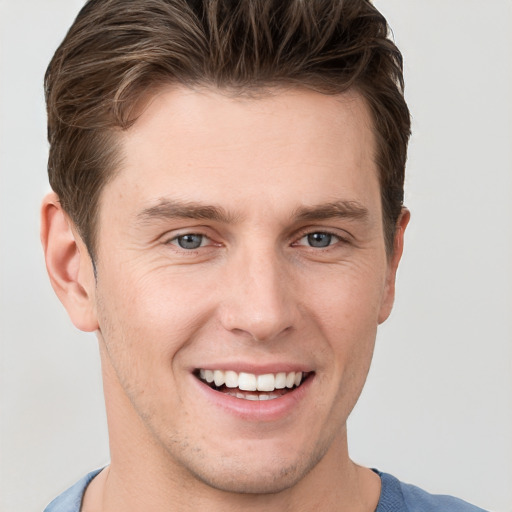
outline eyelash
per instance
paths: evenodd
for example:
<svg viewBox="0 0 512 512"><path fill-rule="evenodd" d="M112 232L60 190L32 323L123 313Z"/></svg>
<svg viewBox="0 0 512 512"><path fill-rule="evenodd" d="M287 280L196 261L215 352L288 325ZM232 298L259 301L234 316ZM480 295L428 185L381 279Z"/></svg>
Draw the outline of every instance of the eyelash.
<svg viewBox="0 0 512 512"><path fill-rule="evenodd" d="M338 233L331 232L333 231L319 229L317 230L306 229L298 235L297 241L292 244L293 246L297 246L301 240L308 237L312 235L326 235L335 239L334 243L330 243L324 247L316 247L309 245L306 246L310 249L317 250L327 250L331 249L339 243L344 244L350 243L347 237L343 237Z"/></svg>
<svg viewBox="0 0 512 512"><path fill-rule="evenodd" d="M314 250L329 250L339 243L344 244L350 243L348 239L330 231L326 230L305 230L300 233L296 241L291 244L293 246L304 246ZM195 254L199 249L213 245L221 245L219 244L208 244L205 242L212 239L207 235L200 232L186 232L177 235L165 241L165 245L172 245L176 247L176 250L182 253ZM329 244L325 246L317 246L317 247L307 244L301 244L298 242L313 235L326 235L331 238L329 240ZM192 237L194 236L201 237L201 242L198 247L190 248L183 247L179 245L179 239L182 239L186 237ZM333 238L335 239L334 243L331 243Z"/></svg>
<svg viewBox="0 0 512 512"><path fill-rule="evenodd" d="M165 241L165 245L172 245L176 246L176 250L180 251L184 253L193 253L199 249L205 247L204 242L211 239L206 234L199 232L186 232L177 235ZM200 246L196 248L184 248L179 245L179 239L182 239L188 236L189 237L197 236L198 237L202 237Z"/></svg>

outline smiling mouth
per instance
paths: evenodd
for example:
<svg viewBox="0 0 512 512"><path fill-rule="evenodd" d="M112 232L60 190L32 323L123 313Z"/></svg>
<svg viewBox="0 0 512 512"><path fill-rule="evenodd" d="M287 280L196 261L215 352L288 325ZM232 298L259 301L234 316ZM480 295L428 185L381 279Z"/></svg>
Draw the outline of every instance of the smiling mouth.
<svg viewBox="0 0 512 512"><path fill-rule="evenodd" d="M194 374L197 378L214 390L240 399L256 401L259 400L271 400L279 398L291 392L301 386L310 376L313 372L285 372L271 373L260 375L242 372L238 373L230 370L212 370L198 369Z"/></svg>

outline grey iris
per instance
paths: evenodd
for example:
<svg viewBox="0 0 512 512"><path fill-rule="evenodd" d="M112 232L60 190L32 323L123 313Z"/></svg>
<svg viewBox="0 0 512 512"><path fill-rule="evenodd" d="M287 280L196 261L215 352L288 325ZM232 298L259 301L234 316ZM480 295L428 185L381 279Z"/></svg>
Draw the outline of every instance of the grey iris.
<svg viewBox="0 0 512 512"><path fill-rule="evenodd" d="M307 236L308 244L312 247L320 248L330 246L332 239L332 235L328 233L312 233Z"/></svg>
<svg viewBox="0 0 512 512"><path fill-rule="evenodd" d="M184 249L196 249L200 247L203 239L203 235L195 234L188 234L178 237L177 239L179 246Z"/></svg>

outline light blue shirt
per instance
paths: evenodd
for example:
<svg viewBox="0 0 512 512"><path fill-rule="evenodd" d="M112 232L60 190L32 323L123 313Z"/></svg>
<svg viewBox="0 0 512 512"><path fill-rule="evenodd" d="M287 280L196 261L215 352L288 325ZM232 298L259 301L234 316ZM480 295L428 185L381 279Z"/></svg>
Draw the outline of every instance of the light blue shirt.
<svg viewBox="0 0 512 512"><path fill-rule="evenodd" d="M403 483L391 475L374 470L381 478L382 485L381 494L377 508L375 512L487 512L482 509L450 496L438 495L432 495L415 486ZM101 470L96 470L87 475L50 503L44 512L80 512L81 504L85 490L90 482Z"/></svg>

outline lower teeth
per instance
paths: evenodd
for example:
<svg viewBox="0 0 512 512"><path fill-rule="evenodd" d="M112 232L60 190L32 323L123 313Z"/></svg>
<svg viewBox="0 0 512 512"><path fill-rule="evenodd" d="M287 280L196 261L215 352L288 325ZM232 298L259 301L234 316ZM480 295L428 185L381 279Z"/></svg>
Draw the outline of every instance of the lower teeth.
<svg viewBox="0 0 512 512"><path fill-rule="evenodd" d="M265 401L266 400L270 400L278 398L283 395L274 394L272 393L268 394L260 393L258 394L244 393L240 391L228 390L230 391L224 391L225 394L241 399L256 401L261 400Z"/></svg>

